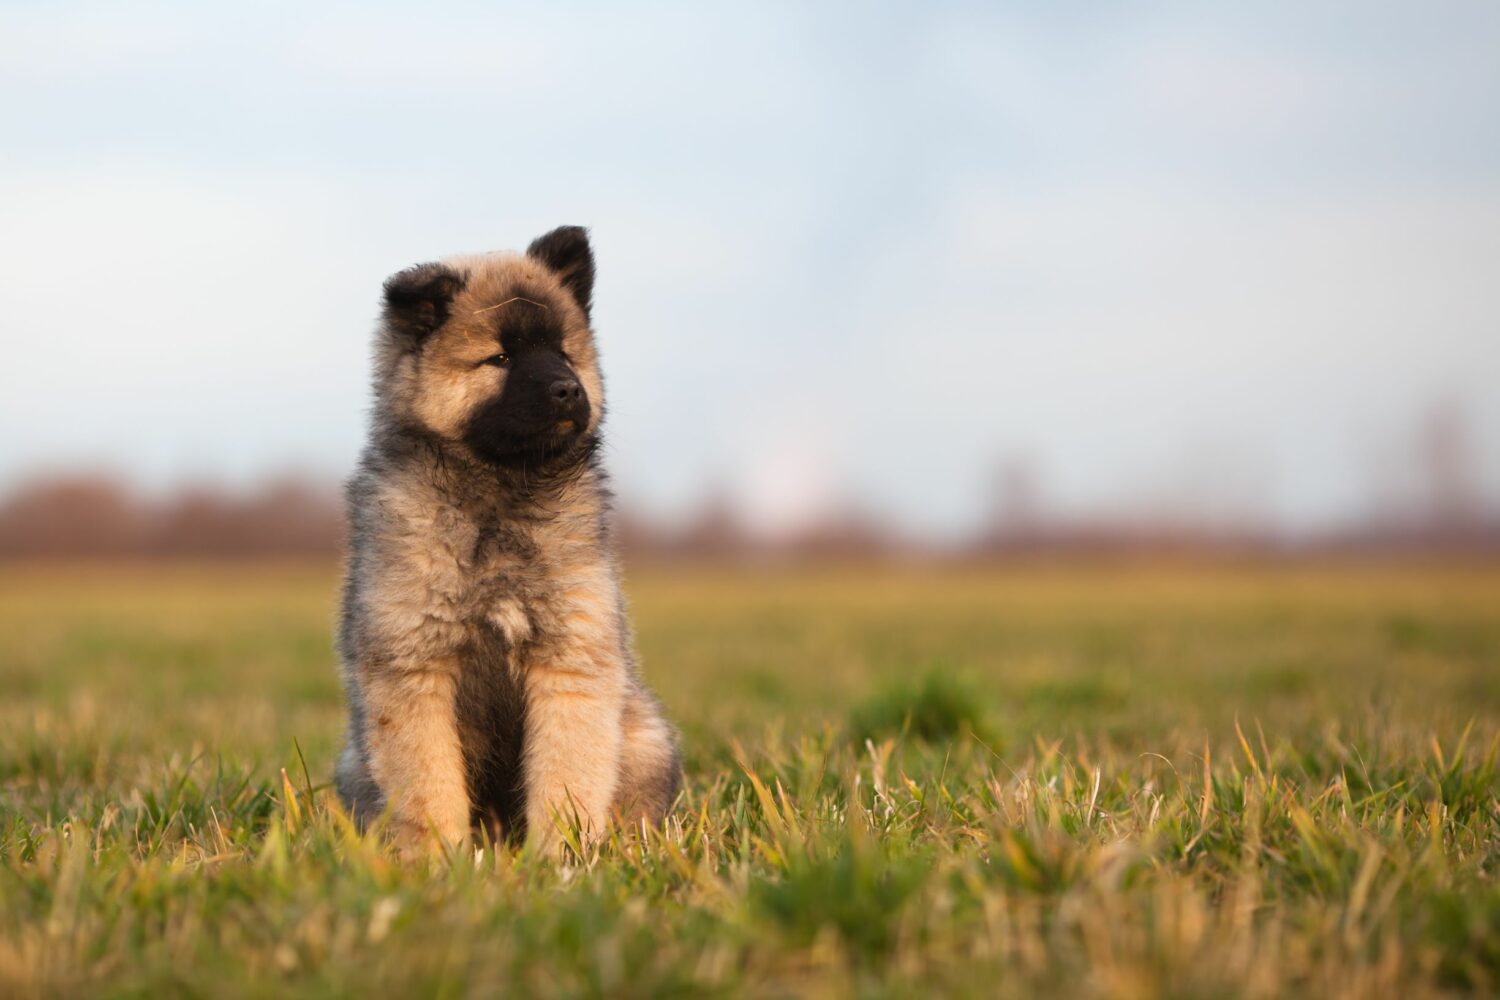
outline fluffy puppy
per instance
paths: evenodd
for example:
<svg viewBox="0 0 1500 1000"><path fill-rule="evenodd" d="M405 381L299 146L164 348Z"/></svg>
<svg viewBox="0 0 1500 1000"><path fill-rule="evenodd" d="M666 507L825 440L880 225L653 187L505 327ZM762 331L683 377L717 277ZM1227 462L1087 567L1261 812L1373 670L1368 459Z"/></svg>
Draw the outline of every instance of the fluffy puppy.
<svg viewBox="0 0 1500 1000"><path fill-rule="evenodd" d="M383 315L376 334L373 413L367 447L347 488L350 538L338 641L349 708L348 741L336 771L339 794L361 824L388 812L391 831L406 854L464 840L477 831L557 849L562 823L577 822L586 837L597 837L612 819L660 821L678 793L680 766L676 735L639 675L608 525L609 495L599 457L603 389L590 313L595 264L585 229L568 225L540 237L523 254L503 253L449 259L405 269L385 282Z"/></svg>

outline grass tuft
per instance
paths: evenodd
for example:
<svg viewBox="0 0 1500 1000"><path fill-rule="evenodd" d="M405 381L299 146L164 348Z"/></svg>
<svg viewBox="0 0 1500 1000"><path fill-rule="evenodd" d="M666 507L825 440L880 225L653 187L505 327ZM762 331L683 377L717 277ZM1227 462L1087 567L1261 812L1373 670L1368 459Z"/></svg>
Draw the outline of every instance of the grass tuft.
<svg viewBox="0 0 1500 1000"><path fill-rule="evenodd" d="M903 679L889 684L857 706L850 715L849 734L854 743L861 746L868 740L877 741L908 736L930 744L950 742L972 734L989 743L994 737L984 697L978 686L966 676L936 666L915 679Z"/></svg>
<svg viewBox="0 0 1500 1000"><path fill-rule="evenodd" d="M753 910L781 929L795 947L811 946L821 934L832 933L853 954L866 961L885 954L893 947L902 911L933 870L930 858L917 856L888 859L864 845L844 841L832 843L814 854L796 854L781 872L751 883L748 899Z"/></svg>

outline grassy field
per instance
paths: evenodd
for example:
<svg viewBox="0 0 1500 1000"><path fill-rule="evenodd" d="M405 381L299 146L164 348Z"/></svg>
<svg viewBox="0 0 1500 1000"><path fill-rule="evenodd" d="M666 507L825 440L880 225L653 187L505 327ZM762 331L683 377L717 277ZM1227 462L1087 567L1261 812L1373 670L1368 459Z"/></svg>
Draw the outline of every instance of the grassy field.
<svg viewBox="0 0 1500 1000"><path fill-rule="evenodd" d="M684 730L689 781L666 831L624 836L568 867L506 850L403 869L377 840L354 834L327 790L339 738L341 699L329 645L334 576L327 567L221 567L0 568L0 995L548 996L775 995L1417 996L1500 990L1500 812L1495 764L1500 724L1500 571L1473 569L1042 569L999 572L640 572L630 582L646 671Z"/></svg>

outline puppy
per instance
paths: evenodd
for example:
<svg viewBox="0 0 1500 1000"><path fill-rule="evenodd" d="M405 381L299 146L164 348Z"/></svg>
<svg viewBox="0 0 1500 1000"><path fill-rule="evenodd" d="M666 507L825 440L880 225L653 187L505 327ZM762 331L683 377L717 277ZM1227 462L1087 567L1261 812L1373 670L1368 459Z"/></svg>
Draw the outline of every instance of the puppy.
<svg viewBox="0 0 1500 1000"><path fill-rule="evenodd" d="M337 790L359 823L386 814L403 854L420 853L480 833L557 850L565 824L576 823L586 839L599 837L611 820L660 822L675 798L682 780L677 736L639 676L609 528L610 497L599 456L603 389L590 314L595 262L585 229L566 225L535 240L524 254L498 253L417 265L387 279L375 346L374 403L368 443L347 489L350 536L338 642L349 708L348 739L337 769Z"/></svg>

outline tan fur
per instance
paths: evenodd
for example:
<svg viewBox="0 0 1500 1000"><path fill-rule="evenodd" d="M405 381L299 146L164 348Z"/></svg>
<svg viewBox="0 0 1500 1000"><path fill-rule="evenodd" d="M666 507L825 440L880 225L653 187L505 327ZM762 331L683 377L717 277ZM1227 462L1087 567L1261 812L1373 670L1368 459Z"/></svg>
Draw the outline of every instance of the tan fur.
<svg viewBox="0 0 1500 1000"><path fill-rule="evenodd" d="M554 311L564 326L564 348L573 360L590 399L602 399L602 386L592 334L580 309L561 290L556 278L546 268L522 255L499 253L446 259L445 263L471 274L467 286L452 300L452 318L434 344L428 346L419 357L403 358L401 376L410 396L412 413L427 426L443 434L454 435L476 408L504 388L504 372L494 368L475 368L475 364L494 351L492 327L497 314L513 306L523 307L529 302L516 302L511 290L526 283L558 290L544 306ZM597 431L602 411L596 406L586 431Z"/></svg>
<svg viewBox="0 0 1500 1000"><path fill-rule="evenodd" d="M457 665L437 659L427 667L396 671L373 671L364 688L368 707L373 717L374 737L370 741L369 776L391 796L396 835L404 848L422 842L430 833L449 843L461 842L469 832L470 812L454 708Z"/></svg>
<svg viewBox="0 0 1500 1000"><path fill-rule="evenodd" d="M603 834L613 814L656 821L664 814L677 783L676 736L637 674L607 527L606 495L595 464L584 464L536 497L523 470L516 486L488 488L487 472L462 447L463 428L477 410L504 390L505 371L480 363L497 350L495 332L519 287L544 299L521 307L554 310L566 354L592 402L587 433L598 433L604 390L586 313L546 266L526 255L495 254L446 261L467 281L449 305L449 320L416 351L397 350L386 337L377 358L377 428L362 468L350 485L353 544L346 585L341 645L351 709L350 741L339 768L339 790L362 821L383 810L403 851L416 852L465 839L489 807L467 780L477 774L475 752L494 726L518 721L505 707L506 684L517 683L524 695L524 820L529 840L550 851L560 843L560 823L577 822L588 839ZM401 428L413 422L430 432L437 444L409 447Z"/></svg>

